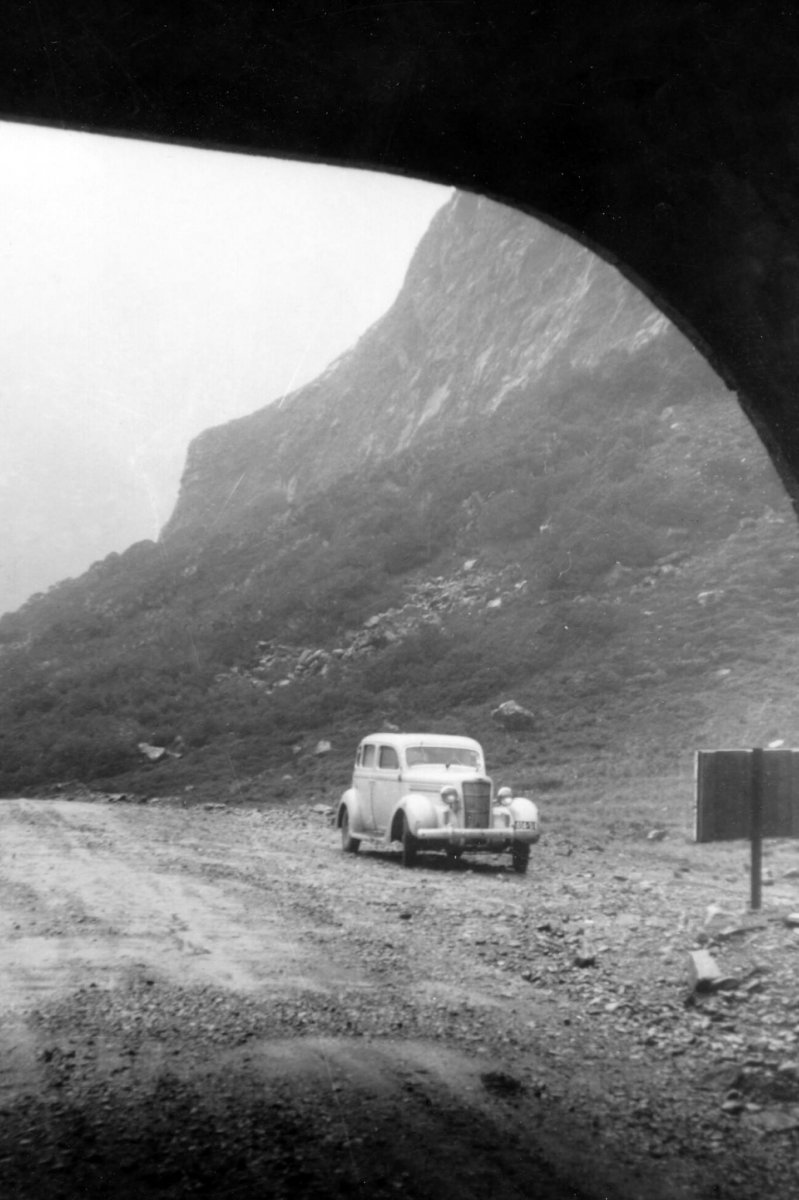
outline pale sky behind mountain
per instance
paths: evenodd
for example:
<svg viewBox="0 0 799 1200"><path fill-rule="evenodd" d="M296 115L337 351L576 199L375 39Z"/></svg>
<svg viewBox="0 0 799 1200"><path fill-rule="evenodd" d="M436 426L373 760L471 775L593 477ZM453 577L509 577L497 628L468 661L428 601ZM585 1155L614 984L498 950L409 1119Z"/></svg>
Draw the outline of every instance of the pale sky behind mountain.
<svg viewBox="0 0 799 1200"><path fill-rule="evenodd" d="M32 593L83 571L106 554L158 535L174 504L188 444L201 430L254 411L315 377L388 309L399 290L411 255L449 189L395 176L0 122L0 445L0 612L16 608Z"/></svg>

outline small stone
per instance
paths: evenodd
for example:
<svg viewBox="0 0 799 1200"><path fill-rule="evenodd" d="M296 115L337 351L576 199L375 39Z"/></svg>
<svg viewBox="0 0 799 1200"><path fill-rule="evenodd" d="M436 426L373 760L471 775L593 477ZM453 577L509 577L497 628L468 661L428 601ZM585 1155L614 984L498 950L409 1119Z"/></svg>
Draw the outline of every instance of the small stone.
<svg viewBox="0 0 799 1200"><path fill-rule="evenodd" d="M653 842L664 840L667 836L667 831L664 829L654 829L649 832L647 836L647 840Z"/></svg>
<svg viewBox="0 0 799 1200"><path fill-rule="evenodd" d="M734 916L715 903L707 906L704 924L705 929L714 930L729 927L735 920Z"/></svg>
<svg viewBox="0 0 799 1200"><path fill-rule="evenodd" d="M732 991L737 990L740 985L740 981L732 976L723 976L712 985L714 991Z"/></svg>
<svg viewBox="0 0 799 1200"><path fill-rule="evenodd" d="M747 1114L747 1122L764 1133L776 1133L799 1128L799 1110L795 1109L783 1111L770 1109L764 1111Z"/></svg>
<svg viewBox="0 0 799 1200"><path fill-rule="evenodd" d="M596 961L596 954L589 942L583 941L577 951L574 960L575 965L580 968L586 968L595 965Z"/></svg>
<svg viewBox="0 0 799 1200"><path fill-rule="evenodd" d="M719 981L723 978L720 969L711 955L704 950L689 951L689 973L692 991L699 992L708 992L718 985Z"/></svg>
<svg viewBox="0 0 799 1200"><path fill-rule="evenodd" d="M794 912L786 915L783 919L785 925L789 927L799 927L799 912Z"/></svg>

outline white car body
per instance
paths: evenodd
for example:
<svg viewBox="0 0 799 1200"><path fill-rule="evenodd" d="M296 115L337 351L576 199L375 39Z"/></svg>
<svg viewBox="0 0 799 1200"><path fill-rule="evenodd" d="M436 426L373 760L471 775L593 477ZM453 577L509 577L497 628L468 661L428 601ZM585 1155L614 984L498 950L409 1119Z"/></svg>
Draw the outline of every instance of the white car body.
<svg viewBox="0 0 799 1200"><path fill-rule="evenodd" d="M412 865L418 850L445 850L453 859L465 851L510 852L514 868L519 874L527 870L531 845L540 839L539 813L536 804L526 797L513 796L506 787L496 794L487 773L481 744L470 738L436 734L379 733L363 738L358 747L351 786L343 793L336 812L336 826L341 829L343 849L355 853L363 842L385 847L401 841L405 865Z"/></svg>

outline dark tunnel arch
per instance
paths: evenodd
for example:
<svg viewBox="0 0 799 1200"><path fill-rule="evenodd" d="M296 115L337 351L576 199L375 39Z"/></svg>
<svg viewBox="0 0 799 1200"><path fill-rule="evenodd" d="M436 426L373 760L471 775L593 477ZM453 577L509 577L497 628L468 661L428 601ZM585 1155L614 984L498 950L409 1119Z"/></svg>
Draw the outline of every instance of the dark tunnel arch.
<svg viewBox="0 0 799 1200"><path fill-rule="evenodd" d="M65 14L56 4L16 2L5 7L0 55L0 113L16 119L401 173L485 194L560 227L616 265L682 328L736 394L776 465L796 507L799 503L799 200L796 179L799 120L799 12L742 1L656 3L645 0L541 0L534 6L507 6L490 12L471 2L356 5L319 0L270 9L253 0L225 6L203 0L165 19L162 5L116 10L103 0L84 0Z"/></svg>

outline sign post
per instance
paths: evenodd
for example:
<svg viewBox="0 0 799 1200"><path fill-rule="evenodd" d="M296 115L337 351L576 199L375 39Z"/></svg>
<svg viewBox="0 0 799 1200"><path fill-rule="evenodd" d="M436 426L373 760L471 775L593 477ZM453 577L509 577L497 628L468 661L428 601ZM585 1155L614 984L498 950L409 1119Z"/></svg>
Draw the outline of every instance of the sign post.
<svg viewBox="0 0 799 1200"><path fill-rule="evenodd" d="M753 748L751 752L750 833L751 865L750 871L751 893L751 910L760 910L762 899L762 845L763 823L763 787L764 783L763 752L762 748Z"/></svg>
<svg viewBox="0 0 799 1200"><path fill-rule="evenodd" d="M697 751L696 761L695 840L701 842L732 840L748 840L750 844L751 908L756 911L762 905L762 849L764 837L781 838L799 838L799 750L753 748L748 750Z"/></svg>

